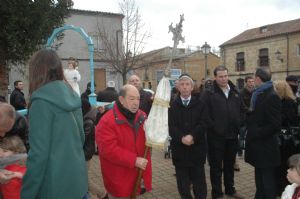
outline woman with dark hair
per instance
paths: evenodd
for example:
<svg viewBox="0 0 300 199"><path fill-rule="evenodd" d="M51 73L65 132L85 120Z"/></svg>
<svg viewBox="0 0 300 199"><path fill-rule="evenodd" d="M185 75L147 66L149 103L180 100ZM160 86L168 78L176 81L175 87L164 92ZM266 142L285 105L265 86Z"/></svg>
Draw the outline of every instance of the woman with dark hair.
<svg viewBox="0 0 300 199"><path fill-rule="evenodd" d="M81 109L81 101L79 97L64 80L63 70L60 58L53 50L43 49L34 54L29 64L29 93L30 97L29 110L29 141L30 149L28 154L27 167L27 171L23 179L21 198L53 198L76 199L86 198L87 190L87 169L83 150L84 140L83 121Z"/></svg>

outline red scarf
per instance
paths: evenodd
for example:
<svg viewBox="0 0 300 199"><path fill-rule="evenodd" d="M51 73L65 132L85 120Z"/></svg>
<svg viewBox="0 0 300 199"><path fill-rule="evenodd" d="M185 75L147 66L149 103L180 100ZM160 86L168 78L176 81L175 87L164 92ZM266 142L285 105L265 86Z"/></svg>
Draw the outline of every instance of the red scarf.
<svg viewBox="0 0 300 199"><path fill-rule="evenodd" d="M300 198L300 187L299 186L297 187L296 188L292 197L292 199L296 199Z"/></svg>

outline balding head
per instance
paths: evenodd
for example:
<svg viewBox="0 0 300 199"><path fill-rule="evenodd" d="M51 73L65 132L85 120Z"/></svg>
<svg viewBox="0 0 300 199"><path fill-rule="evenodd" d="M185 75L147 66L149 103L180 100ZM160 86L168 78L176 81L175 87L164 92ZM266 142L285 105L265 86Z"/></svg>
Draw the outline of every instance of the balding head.
<svg viewBox="0 0 300 199"><path fill-rule="evenodd" d="M119 100L122 105L131 112L134 113L135 113L138 111L139 107L140 97L139 92L135 86L129 84L125 84L121 89L119 95Z"/></svg>
<svg viewBox="0 0 300 199"><path fill-rule="evenodd" d="M139 90L141 89L141 82L140 78L136 75L133 75L129 77L128 82L130 84L134 86Z"/></svg>
<svg viewBox="0 0 300 199"><path fill-rule="evenodd" d="M12 127L15 121L15 111L14 107L7 103L0 103L0 137L6 136L5 135L5 133L9 131Z"/></svg>

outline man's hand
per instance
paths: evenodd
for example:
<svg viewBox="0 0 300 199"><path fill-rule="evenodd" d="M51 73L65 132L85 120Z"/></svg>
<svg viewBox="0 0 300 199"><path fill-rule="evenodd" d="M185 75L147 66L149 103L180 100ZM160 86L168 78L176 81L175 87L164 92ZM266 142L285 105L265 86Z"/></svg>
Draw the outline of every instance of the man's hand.
<svg viewBox="0 0 300 199"><path fill-rule="evenodd" d="M182 139L182 143L188 146L192 145L193 144L194 144L193 136L191 135L185 135L187 136L183 136Z"/></svg>
<svg viewBox="0 0 300 199"><path fill-rule="evenodd" d="M141 169L144 170L145 170L147 165L148 161L147 159L141 157L137 157L136 160L135 165L136 167Z"/></svg>

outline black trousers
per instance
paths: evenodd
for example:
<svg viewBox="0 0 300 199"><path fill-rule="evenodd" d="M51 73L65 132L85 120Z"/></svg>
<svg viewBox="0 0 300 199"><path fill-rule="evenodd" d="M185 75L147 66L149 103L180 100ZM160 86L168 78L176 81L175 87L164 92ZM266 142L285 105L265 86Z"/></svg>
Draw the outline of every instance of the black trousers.
<svg viewBox="0 0 300 199"><path fill-rule="evenodd" d="M187 167L183 167L175 166L177 184L178 190L180 195L182 199L193 199L191 192L190 186L192 185L195 198L196 199L206 199L207 193L207 186L206 182L205 177L204 165L198 165L200 166Z"/></svg>
<svg viewBox="0 0 300 199"><path fill-rule="evenodd" d="M255 168L255 180L256 188L255 199L276 199L276 169L275 167L273 168Z"/></svg>
<svg viewBox="0 0 300 199"><path fill-rule="evenodd" d="M238 139L219 139L213 138L208 136L208 157L210 165L210 177L212 188L212 197L215 198L221 197L223 195L222 188L222 173L224 178L225 193L230 195L236 192L234 185L234 167L236 154L238 146Z"/></svg>

